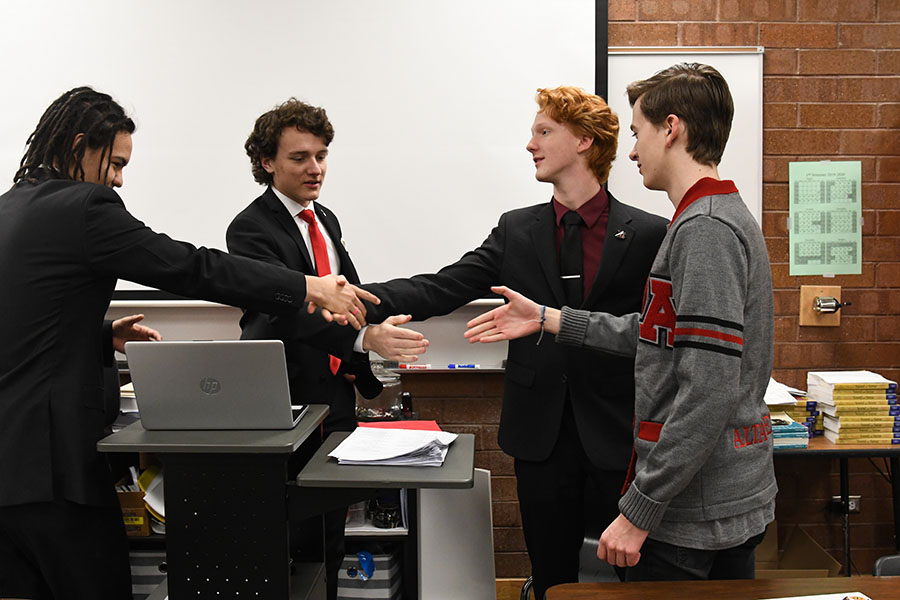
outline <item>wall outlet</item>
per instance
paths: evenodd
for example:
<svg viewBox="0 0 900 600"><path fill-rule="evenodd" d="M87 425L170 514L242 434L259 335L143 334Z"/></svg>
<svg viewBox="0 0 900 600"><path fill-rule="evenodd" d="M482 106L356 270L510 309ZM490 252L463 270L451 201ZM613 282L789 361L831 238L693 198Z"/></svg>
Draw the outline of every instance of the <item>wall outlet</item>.
<svg viewBox="0 0 900 600"><path fill-rule="evenodd" d="M848 497L849 503L849 513L860 513L860 501L861 497L858 495L851 495ZM841 496L832 496L832 507L835 512L841 512L842 508Z"/></svg>

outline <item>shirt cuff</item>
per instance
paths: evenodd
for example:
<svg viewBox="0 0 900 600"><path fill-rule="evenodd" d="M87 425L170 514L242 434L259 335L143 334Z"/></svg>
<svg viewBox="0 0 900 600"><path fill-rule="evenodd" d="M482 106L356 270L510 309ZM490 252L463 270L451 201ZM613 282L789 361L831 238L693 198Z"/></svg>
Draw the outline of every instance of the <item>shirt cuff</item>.
<svg viewBox="0 0 900 600"><path fill-rule="evenodd" d="M361 328L357 335L356 340L354 344L354 352L363 353L367 352L363 348L363 341L365 333L369 326L367 325Z"/></svg>

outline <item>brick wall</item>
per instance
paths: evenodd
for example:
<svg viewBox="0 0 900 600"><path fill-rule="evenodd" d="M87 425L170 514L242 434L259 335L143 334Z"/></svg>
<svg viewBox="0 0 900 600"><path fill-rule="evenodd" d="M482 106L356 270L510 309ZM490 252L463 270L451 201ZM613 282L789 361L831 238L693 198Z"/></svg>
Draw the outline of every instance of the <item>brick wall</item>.
<svg viewBox="0 0 900 600"><path fill-rule="evenodd" d="M786 383L804 388L806 370L871 368L895 380L900 379L900 2L896 0L691 0L609 0L609 46L764 46L764 186L763 229L770 253L775 291L776 329L774 377ZM788 163L795 160L861 160L863 183L863 274L830 278L788 276ZM503 382L500 374L404 374L404 387L414 393L417 408L425 418L434 418L448 429L477 434L476 465L492 469L495 556L498 577L524 577L530 573L519 521L512 461L495 445ZM837 460L778 458L775 463L780 487L777 514L780 525L800 524L839 560L843 560L840 517L827 509L828 498L839 493ZM851 493L862 495L862 512L851 517L853 572L870 573L875 557L894 552L889 484L868 461L857 459L850 461ZM799 289L800 284L842 285L844 298L854 304L843 312L840 328L798 327Z"/></svg>

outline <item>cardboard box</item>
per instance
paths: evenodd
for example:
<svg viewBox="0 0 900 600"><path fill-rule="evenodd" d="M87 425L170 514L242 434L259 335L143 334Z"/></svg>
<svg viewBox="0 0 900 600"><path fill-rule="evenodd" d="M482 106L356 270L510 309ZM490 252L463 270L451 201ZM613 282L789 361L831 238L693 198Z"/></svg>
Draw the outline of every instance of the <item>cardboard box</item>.
<svg viewBox="0 0 900 600"><path fill-rule="evenodd" d="M834 577L840 573L842 565L829 554L799 526L792 526L787 535L783 549L779 553L777 523L773 521L768 528L767 534L756 550L756 579L787 578Z"/></svg>
<svg viewBox="0 0 900 600"><path fill-rule="evenodd" d="M143 500L144 496L144 492L118 492L117 496L119 500L125 524L127 535L131 537L149 536L151 532L149 522L149 517Z"/></svg>

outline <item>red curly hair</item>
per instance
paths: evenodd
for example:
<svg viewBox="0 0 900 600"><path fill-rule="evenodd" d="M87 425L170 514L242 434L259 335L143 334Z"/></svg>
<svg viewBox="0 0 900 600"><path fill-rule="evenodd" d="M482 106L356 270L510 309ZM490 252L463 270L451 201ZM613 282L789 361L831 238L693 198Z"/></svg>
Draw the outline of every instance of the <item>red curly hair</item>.
<svg viewBox="0 0 900 600"><path fill-rule="evenodd" d="M539 106L539 111L544 113L557 122L567 125L575 136L585 135L593 138L593 142L587 153L588 164L600 183L605 183L608 178L612 162L616 157L619 126L618 117L609 107L603 98L573 86L560 86L552 89L542 88L537 89L536 100Z"/></svg>

